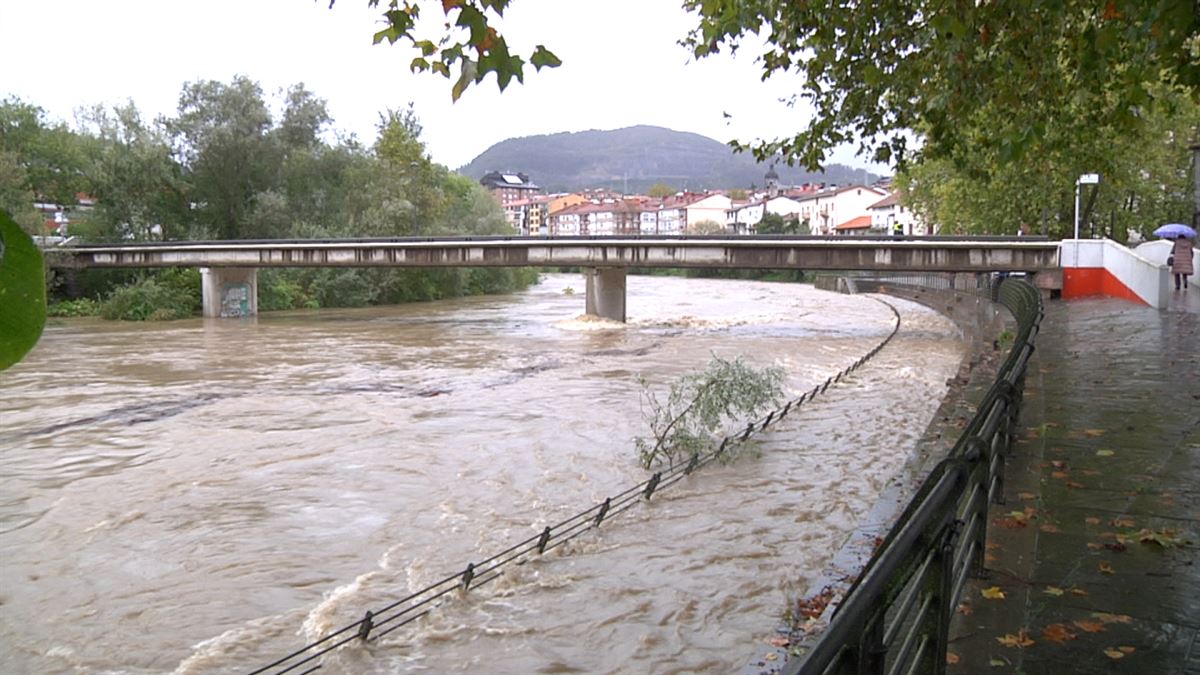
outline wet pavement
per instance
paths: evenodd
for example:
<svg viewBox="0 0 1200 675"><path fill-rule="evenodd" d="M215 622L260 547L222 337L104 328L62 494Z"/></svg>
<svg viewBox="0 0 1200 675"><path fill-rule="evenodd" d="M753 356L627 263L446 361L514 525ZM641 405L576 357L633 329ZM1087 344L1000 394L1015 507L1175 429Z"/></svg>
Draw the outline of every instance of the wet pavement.
<svg viewBox="0 0 1200 675"><path fill-rule="evenodd" d="M968 582L950 630L949 673L1200 673L1200 419L1200 288L1174 294L1166 312L1115 299L1049 301L1027 382L1022 434L1006 467L1005 504L993 505L986 562L988 576Z"/></svg>

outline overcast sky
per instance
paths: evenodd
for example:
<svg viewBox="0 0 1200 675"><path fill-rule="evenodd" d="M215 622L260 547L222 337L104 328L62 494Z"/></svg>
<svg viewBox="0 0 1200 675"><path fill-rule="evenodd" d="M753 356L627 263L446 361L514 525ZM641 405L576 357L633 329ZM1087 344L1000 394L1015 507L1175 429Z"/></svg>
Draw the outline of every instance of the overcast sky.
<svg viewBox="0 0 1200 675"><path fill-rule="evenodd" d="M797 89L791 75L763 83L751 49L741 51L736 59L724 54L695 62L678 42L695 22L675 0L515 0L498 26L514 50L526 57L542 42L565 62L560 68L527 73L524 85L515 82L501 95L491 74L454 104L450 100L450 82L437 76L410 74L407 64L415 54L402 46L371 45L380 11L368 9L366 0L339 0L332 10L324 0L106 0L0 0L0 28L4 36L4 63L0 68L0 97L15 96L44 108L53 118L73 122L75 108L132 99L147 117L174 113L182 84L201 79L228 81L239 73L259 82L268 98L279 101L278 91L300 81L327 102L336 127L372 141L379 111L414 103L432 159L455 169L508 137L650 124L703 134L723 142L781 136L798 130L805 114L779 102ZM883 168L855 158L853 148L844 148L830 159L882 172ZM423 9L441 19L440 2L426 1Z"/></svg>

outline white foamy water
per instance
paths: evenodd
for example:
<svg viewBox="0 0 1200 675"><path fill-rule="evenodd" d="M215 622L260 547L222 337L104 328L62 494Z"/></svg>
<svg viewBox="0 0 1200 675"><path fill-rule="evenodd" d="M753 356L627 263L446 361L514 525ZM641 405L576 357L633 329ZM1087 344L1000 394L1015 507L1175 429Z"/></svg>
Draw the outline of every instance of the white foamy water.
<svg viewBox="0 0 1200 675"><path fill-rule="evenodd" d="M584 281L575 275L550 275L529 293L396 307L269 314L251 322L197 320L145 325L76 320L53 323L29 359L0 376L0 446L5 466L0 485L0 673L219 673L248 671L531 535L644 479L631 439L643 431L637 375L657 386L704 366L713 353L786 368L789 392L798 395L854 361L891 331L892 312L871 298L835 295L792 284L629 277L628 325L581 319ZM719 672L739 669L794 596L816 575L902 464L932 415L964 351L950 322L914 304L891 299L904 316L900 336L871 363L762 436L757 451L729 465L708 467L599 529L468 594L455 594L434 613L367 646L354 645L326 660L322 672Z"/></svg>

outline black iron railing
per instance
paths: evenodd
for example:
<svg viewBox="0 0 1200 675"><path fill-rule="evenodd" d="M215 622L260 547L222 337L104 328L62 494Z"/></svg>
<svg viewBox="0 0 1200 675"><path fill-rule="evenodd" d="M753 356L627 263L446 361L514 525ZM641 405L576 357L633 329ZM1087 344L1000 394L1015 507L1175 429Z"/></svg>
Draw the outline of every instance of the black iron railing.
<svg viewBox="0 0 1200 675"><path fill-rule="evenodd" d="M1025 375L1043 314L1039 291L1020 279L1007 279L988 287L979 287L1012 312L1018 327L1014 343L976 413L949 455L933 469L830 618L829 625L806 653L794 657L783 668L783 673L810 675L833 673L941 673L945 671L948 628L961 588L969 576L982 570L989 504L1001 497L1005 456L1010 450L1023 392ZM926 278L906 280L888 279L889 283L928 285Z"/></svg>

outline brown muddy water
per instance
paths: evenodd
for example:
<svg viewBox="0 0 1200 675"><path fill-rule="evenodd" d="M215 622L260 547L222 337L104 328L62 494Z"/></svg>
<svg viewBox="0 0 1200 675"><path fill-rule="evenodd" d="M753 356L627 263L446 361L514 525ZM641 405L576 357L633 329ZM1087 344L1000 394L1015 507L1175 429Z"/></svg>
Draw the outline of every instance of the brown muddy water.
<svg viewBox="0 0 1200 675"><path fill-rule="evenodd" d="M893 313L871 297L838 295L795 284L629 277L627 326L581 320L583 279L574 275L545 275L541 284L521 294L392 307L269 314L247 322L191 320L161 324L55 320L29 358L0 377L0 673L221 673L249 671L408 593L455 572L645 479L631 440L643 430L637 375L658 386L705 365L712 353L786 368L791 396L811 388L865 353L892 329ZM903 317L898 338L867 365L761 437L757 450L731 464L708 467L598 529L480 589L454 597L432 614L367 646L355 645L325 660L321 673L474 672L519 673L730 672L741 667L779 620L787 601L804 591L904 462L937 406L965 351L951 322L915 304L891 298Z"/></svg>

